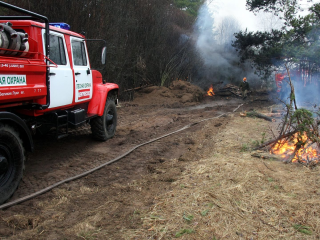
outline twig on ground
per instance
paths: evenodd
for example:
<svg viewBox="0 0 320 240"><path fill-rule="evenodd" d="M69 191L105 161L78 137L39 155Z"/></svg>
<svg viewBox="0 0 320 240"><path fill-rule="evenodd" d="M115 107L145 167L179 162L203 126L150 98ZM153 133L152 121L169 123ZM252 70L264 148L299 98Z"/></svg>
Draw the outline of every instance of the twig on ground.
<svg viewBox="0 0 320 240"><path fill-rule="evenodd" d="M278 172L277 171L272 169L266 165L266 163L262 161L262 162L265 166L266 168L274 172Z"/></svg>
<svg viewBox="0 0 320 240"><path fill-rule="evenodd" d="M274 138L276 138L275 134L272 128L269 126L269 128L272 133Z"/></svg>

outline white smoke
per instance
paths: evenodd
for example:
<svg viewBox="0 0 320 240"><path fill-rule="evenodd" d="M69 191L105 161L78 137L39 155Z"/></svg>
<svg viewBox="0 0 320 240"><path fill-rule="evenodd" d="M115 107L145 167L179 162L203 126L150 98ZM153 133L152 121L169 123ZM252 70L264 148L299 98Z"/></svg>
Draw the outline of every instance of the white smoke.
<svg viewBox="0 0 320 240"><path fill-rule="evenodd" d="M197 48L203 59L205 64L208 65L212 65L208 61L212 58L210 54L212 53L212 49L215 45L214 41L214 21L212 12L210 12L207 4L205 3L199 10L198 18L195 25L195 33L197 38L196 45Z"/></svg>
<svg viewBox="0 0 320 240"><path fill-rule="evenodd" d="M240 27L235 20L229 17L222 19L215 19L216 12L219 11L219 6L213 2L210 2L210 8L208 3L204 3L199 10L198 17L194 27L194 34L196 41L196 48L201 57L203 62L203 66L199 74L200 75L199 84L202 87L207 87L211 84L215 84L223 82L223 84L232 83L238 85L241 81L243 77L247 77L249 83L253 84L258 78L253 72L253 70L248 63L244 64L241 64L235 50L231 45L231 43L234 39L233 33L240 31ZM219 21L219 25L215 24Z"/></svg>

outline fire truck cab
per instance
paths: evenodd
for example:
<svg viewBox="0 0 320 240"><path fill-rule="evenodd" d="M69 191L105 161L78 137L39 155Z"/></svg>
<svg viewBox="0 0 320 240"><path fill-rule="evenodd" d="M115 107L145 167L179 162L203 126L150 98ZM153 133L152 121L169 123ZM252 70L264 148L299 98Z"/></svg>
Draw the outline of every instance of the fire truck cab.
<svg viewBox="0 0 320 240"><path fill-rule="evenodd" d="M100 72L91 68L85 36L71 31L66 23L50 23L46 17L0 1L0 6L21 13L27 16L0 16L0 204L6 201L14 192L18 186L23 174L25 158L25 151L34 151L33 136L36 132L45 133L50 130L54 132L57 139L67 136L69 128L74 128L86 123L90 123L94 138L104 141L114 136L117 123L117 116L116 105L118 101L118 85L113 83L105 83ZM106 47L103 47L101 54L102 64L105 64Z"/></svg>

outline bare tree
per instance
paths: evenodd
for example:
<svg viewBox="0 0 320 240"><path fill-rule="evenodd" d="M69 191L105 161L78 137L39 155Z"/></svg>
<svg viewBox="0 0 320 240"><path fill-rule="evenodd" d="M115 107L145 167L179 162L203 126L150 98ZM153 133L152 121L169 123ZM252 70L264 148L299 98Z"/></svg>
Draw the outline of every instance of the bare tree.
<svg viewBox="0 0 320 240"><path fill-rule="evenodd" d="M230 16L226 17L224 17L220 23L218 25L216 29L216 38L219 45L227 46L231 46L231 43L234 39L234 33L239 32L241 27L238 21L234 18Z"/></svg>
<svg viewBox="0 0 320 240"><path fill-rule="evenodd" d="M258 21L262 31L270 31L273 29L281 29L284 23L282 17L281 17L277 15L272 12L263 12L261 11L258 16L259 16Z"/></svg>

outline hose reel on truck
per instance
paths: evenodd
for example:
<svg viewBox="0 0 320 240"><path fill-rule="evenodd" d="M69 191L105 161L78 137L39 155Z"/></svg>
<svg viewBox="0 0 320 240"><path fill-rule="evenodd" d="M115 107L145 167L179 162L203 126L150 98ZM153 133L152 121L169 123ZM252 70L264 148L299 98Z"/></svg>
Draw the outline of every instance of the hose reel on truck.
<svg viewBox="0 0 320 240"><path fill-rule="evenodd" d="M4 24L0 24L0 47L1 49L0 54L3 55L22 56L20 57L25 56L29 49L28 35L27 33L19 32L15 31L12 27L12 23L8 22Z"/></svg>

